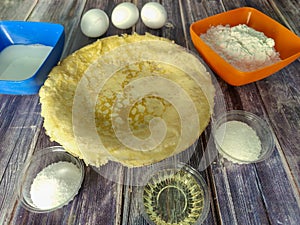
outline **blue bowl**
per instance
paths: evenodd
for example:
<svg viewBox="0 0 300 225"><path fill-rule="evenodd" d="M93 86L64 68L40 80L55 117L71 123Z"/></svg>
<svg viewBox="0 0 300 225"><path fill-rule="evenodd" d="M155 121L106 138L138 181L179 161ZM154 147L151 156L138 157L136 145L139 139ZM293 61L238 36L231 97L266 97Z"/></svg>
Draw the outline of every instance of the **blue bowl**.
<svg viewBox="0 0 300 225"><path fill-rule="evenodd" d="M51 51L41 65L32 76L28 78L23 80L5 79L6 80L0 78L0 93L5 94L26 95L37 94L40 88L43 84L49 73L54 66L59 62L64 46L64 41L65 37L64 28L62 25L58 24L42 22L14 21L0 21L0 52L7 47L11 45L42 45L52 47Z"/></svg>

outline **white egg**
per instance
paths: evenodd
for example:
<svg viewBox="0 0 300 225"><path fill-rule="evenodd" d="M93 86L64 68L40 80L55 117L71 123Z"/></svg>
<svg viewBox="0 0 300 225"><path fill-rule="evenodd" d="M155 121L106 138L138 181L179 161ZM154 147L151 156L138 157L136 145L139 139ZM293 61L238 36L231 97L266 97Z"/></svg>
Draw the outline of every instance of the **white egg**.
<svg viewBox="0 0 300 225"><path fill-rule="evenodd" d="M116 6L113 11L111 17L112 22L114 26L120 29L127 29L131 27L137 23L139 16L139 11L137 7L132 3L128 2L124 2Z"/></svg>
<svg viewBox="0 0 300 225"><path fill-rule="evenodd" d="M103 10L97 9L91 9L85 13L82 17L80 25L82 31L84 35L88 36L93 38L98 37L104 34L107 30L109 26L109 19L107 15Z"/></svg>
<svg viewBox="0 0 300 225"><path fill-rule="evenodd" d="M164 7L160 4L156 2L149 2L144 5L141 11L141 18L144 24L148 27L154 29L158 29L164 26L167 20L167 13Z"/></svg>

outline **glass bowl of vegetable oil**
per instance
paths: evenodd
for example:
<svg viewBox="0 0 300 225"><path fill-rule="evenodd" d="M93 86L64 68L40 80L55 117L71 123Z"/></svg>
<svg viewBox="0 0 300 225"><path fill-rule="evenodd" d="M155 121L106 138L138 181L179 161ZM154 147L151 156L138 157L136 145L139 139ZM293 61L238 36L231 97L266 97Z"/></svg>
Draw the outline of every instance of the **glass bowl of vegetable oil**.
<svg viewBox="0 0 300 225"><path fill-rule="evenodd" d="M175 163L161 166L160 168L155 168L155 171L149 172L146 176L146 181L144 186L140 190L139 202L144 217L148 223L158 225L162 224L166 225L187 224L185 225L200 224L207 218L210 203L208 189L204 180L197 170L183 163Z"/></svg>

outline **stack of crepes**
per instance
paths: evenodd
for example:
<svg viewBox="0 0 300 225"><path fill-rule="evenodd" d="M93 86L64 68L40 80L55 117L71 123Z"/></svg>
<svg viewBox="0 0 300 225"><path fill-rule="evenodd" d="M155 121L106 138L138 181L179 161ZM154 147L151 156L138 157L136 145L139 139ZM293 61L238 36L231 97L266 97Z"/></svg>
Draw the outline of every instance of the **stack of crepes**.
<svg viewBox="0 0 300 225"><path fill-rule="evenodd" d="M106 164L109 160L117 162L129 167L137 167L151 164L160 161L183 151L193 144L209 123L213 108L215 90L210 75L199 59L182 47L167 39L148 34L144 35L132 34L134 35L113 36L98 40L93 43L78 50L61 61L51 72L48 78L40 90L41 114L44 119L44 126L51 139L59 143L70 153L83 159L87 165L100 166Z"/></svg>

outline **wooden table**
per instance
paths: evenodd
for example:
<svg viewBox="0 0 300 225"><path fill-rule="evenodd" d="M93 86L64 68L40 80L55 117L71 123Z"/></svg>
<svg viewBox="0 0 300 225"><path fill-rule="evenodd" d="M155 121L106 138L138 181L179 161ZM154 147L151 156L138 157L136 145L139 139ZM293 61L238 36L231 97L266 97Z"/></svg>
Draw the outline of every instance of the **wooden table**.
<svg viewBox="0 0 300 225"><path fill-rule="evenodd" d="M201 172L207 183L210 191L211 205L209 214L204 224L261 224L284 225L291 224L295 225L300 224L300 91L300 62L296 61L280 71L265 79L245 86L237 87L230 86L216 76L219 85L224 95L227 110L240 109L252 112L264 118L270 125L274 134L276 145L275 149L271 157L260 163L244 165L237 165L217 157L213 163L205 170ZM34 152L40 149L57 144L50 141L43 128L43 120L40 114L39 95L26 96L0 95L0 224L96 224L100 225L119 224L147 224L141 215L137 202L136 193L136 187L114 183L104 178L87 166L85 180L79 193L71 203L63 208L50 213L42 214L35 214L27 211L20 206L16 193L17 178L26 160L30 159ZM168 13L168 26L158 30L147 29L140 20L134 28L126 30L119 30L111 25L105 36L136 32L142 34L147 32L174 40L175 42L196 52L190 38L189 27L192 22L228 10L245 6L253 7L267 14L300 36L300 2L296 0L185 0L161 0ZM84 36L81 32L79 25L82 14L90 8L99 8L104 10L110 15L115 5L122 1L98 0L2 0L0 10L0 20L48 21L63 24L66 32L66 39L63 57L96 40ZM197 147L201 150L209 133L209 126L200 139ZM139 9L148 1L134 0Z"/></svg>

